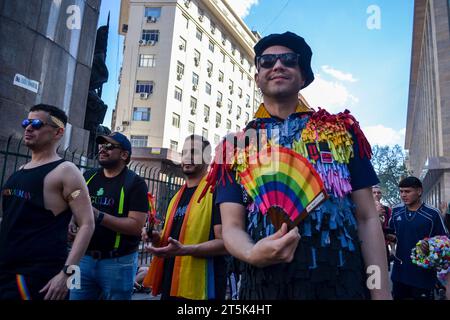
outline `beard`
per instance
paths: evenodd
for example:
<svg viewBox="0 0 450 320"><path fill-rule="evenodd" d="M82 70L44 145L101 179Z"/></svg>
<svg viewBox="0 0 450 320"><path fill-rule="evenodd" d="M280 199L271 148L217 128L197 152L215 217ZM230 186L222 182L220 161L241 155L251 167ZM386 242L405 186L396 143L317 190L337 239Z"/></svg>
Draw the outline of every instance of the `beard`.
<svg viewBox="0 0 450 320"><path fill-rule="evenodd" d="M206 165L190 165L189 169L185 167L185 165L182 166L182 171L184 175L191 177L194 177L202 172L205 166Z"/></svg>
<svg viewBox="0 0 450 320"><path fill-rule="evenodd" d="M118 165L120 161L119 159L113 160L115 159L109 159L105 160L99 160L99 163L103 168L110 169L115 167L118 166Z"/></svg>

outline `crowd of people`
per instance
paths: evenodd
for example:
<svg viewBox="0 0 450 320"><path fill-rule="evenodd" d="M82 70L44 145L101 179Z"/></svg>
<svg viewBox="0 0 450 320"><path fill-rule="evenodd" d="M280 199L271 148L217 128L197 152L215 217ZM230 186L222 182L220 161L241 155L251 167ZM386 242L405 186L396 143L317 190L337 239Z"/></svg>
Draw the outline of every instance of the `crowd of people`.
<svg viewBox="0 0 450 320"><path fill-rule="evenodd" d="M389 208L382 200L382 190L371 162L371 148L356 120L347 110L333 115L322 109L315 111L303 105L298 98L299 91L313 82L314 76L311 66L312 50L303 38L290 32L265 36L255 46L256 82L263 95L263 102L243 132L227 136L217 148L213 159L210 143L203 136L191 135L184 142L180 165L186 182L170 201L161 230L144 228L149 209L147 185L144 180L127 167L132 155L131 142L119 132L97 137L99 169L81 173L75 165L57 155L57 147L64 133L68 117L58 107L42 104L33 106L23 123L25 144L31 151L31 160L11 176L2 188L3 215L0 232L0 299L130 300L136 285L165 300L224 300L227 294L227 277L235 279L231 295L233 299L254 300L279 299L434 299L435 288L446 289L447 299L450 294L449 264L450 256L448 234L450 216L447 203L437 209L422 201L423 188L420 179L409 176L398 183L402 204ZM272 195L284 196L291 191L251 175L250 168L255 168L251 154L274 149L303 162L301 174L289 169L283 181L297 191L283 204L276 203L280 212L289 207L301 208L301 219L287 218L278 226L267 212ZM145 243L145 250L153 255L150 265L138 267L138 249L142 239ZM305 203L314 189L302 174L313 177L318 190L327 195ZM378 286L367 286L368 270L375 265ZM429 254L440 257L429 268L420 261ZM79 285L67 286L74 275L80 277ZM248 139L247 132L256 133L257 141ZM438 239L444 249L437 251L435 243ZM286 168L281 164L275 170L276 175ZM255 175L266 169L256 166ZM298 163L286 162L292 167Z"/></svg>

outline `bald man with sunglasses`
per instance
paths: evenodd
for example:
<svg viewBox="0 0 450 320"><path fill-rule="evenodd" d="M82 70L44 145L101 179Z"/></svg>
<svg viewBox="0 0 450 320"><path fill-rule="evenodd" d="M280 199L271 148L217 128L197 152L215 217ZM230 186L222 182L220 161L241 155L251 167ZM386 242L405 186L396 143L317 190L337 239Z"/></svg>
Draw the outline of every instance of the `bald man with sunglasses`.
<svg viewBox="0 0 450 320"><path fill-rule="evenodd" d="M84 254L94 230L94 218L87 187L81 173L75 165L59 157L56 151L59 143L64 134L67 117L61 109L49 105L39 104L31 108L27 118L21 122L24 129L24 143L31 151L31 160L11 176L2 188L3 206L3 218L0 231L0 300L20 299L24 300L35 299L61 300L67 298L69 277ZM68 254L67 245L67 228L72 214L79 223L80 229L74 241L72 249Z"/></svg>

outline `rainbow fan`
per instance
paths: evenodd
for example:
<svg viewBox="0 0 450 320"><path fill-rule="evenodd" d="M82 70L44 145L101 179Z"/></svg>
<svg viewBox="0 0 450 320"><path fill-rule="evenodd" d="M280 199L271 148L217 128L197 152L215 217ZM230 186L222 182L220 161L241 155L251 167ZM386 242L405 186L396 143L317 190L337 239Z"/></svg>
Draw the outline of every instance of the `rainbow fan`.
<svg viewBox="0 0 450 320"><path fill-rule="evenodd" d="M248 165L246 169L239 173L242 183L249 196L252 198L262 214L268 214L272 222L276 229L280 228L283 222L286 222L289 228L296 226L301 221L312 211L328 198L324 188L324 184L319 175L310 163L304 157L288 148L277 146L269 146L258 153L254 153L248 157Z"/></svg>

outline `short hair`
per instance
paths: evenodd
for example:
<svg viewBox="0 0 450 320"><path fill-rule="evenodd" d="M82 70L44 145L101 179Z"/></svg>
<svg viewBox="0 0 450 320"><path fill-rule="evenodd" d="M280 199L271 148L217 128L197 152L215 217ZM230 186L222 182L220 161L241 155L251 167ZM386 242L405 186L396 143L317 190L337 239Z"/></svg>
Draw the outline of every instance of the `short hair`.
<svg viewBox="0 0 450 320"><path fill-rule="evenodd" d="M399 185L399 188L424 188L422 187L422 183L417 177L411 176L407 177L400 181Z"/></svg>
<svg viewBox="0 0 450 320"><path fill-rule="evenodd" d="M61 121L66 126L68 119L66 113L62 110L54 106L46 104L38 104L33 106L32 106L29 111L29 112L42 111L49 113L50 115L56 118Z"/></svg>

